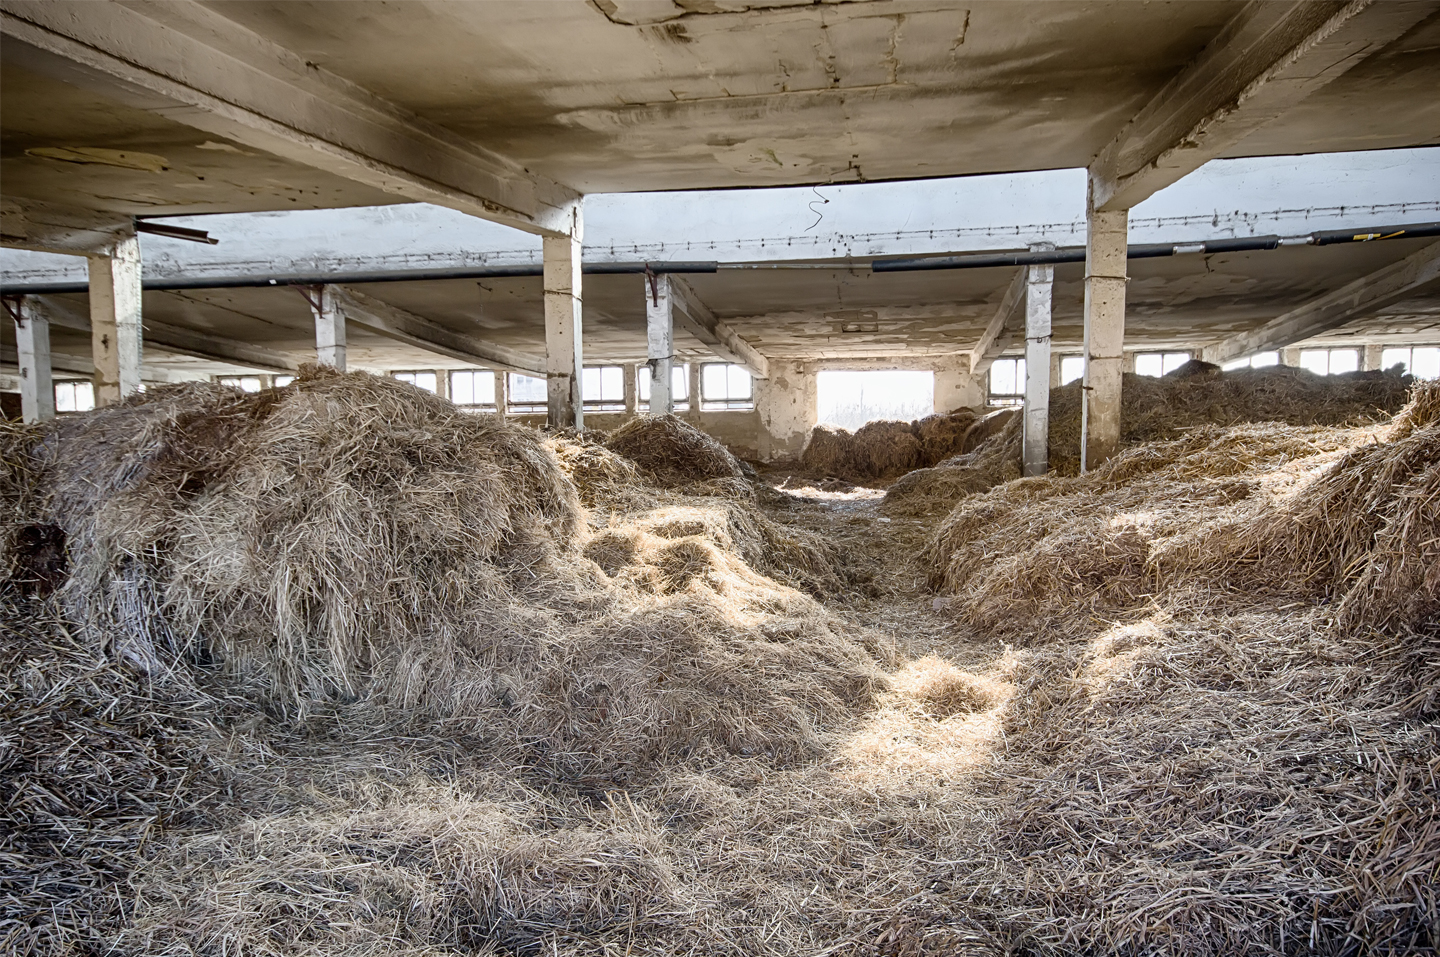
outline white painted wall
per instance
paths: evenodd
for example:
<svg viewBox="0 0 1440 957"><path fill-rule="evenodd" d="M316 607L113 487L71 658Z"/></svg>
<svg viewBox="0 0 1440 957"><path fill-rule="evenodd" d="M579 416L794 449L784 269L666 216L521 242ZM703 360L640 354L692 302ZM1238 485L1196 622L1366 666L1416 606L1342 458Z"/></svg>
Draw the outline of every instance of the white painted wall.
<svg viewBox="0 0 1440 957"><path fill-rule="evenodd" d="M1074 169L911 182L684 193L595 194L586 198L586 261L688 260L773 261L1016 249L1041 240L1072 246L1084 244L1085 171ZM539 238L438 207L413 204L352 209L177 217L175 223L208 230L221 244L208 246L146 235L142 238L145 278L189 277L306 276L338 270L419 270L541 264ZM1214 161L1132 210L1130 242L1190 242L1210 238L1273 234L1294 235L1322 229L1440 220L1440 148ZM84 259L0 249L0 277L6 282L84 280Z"/></svg>

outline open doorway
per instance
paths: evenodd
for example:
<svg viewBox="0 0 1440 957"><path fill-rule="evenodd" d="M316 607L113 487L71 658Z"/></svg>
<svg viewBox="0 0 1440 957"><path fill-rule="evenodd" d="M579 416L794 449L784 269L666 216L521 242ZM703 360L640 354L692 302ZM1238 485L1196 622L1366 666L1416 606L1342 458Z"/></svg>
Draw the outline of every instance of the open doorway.
<svg viewBox="0 0 1440 957"><path fill-rule="evenodd" d="M854 431L868 422L879 420L909 421L931 415L934 410L934 374L927 371L850 371L828 370L817 374L818 422Z"/></svg>

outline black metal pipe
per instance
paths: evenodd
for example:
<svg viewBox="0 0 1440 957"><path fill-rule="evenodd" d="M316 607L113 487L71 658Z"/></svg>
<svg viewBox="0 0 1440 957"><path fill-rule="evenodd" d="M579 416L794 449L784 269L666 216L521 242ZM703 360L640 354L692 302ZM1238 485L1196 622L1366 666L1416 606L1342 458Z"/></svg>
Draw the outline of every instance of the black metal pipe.
<svg viewBox="0 0 1440 957"><path fill-rule="evenodd" d="M1405 238L1417 238L1440 235L1440 222L1425 223L1355 229L1320 231L1296 237L1264 236L1216 239L1193 243L1129 245L1127 259L1158 258L1195 252L1208 254L1247 251L1270 250L1287 245L1326 245ZM1084 262L1085 247L1064 247L1051 251L1022 251L873 261L871 269L875 272L894 272Z"/></svg>

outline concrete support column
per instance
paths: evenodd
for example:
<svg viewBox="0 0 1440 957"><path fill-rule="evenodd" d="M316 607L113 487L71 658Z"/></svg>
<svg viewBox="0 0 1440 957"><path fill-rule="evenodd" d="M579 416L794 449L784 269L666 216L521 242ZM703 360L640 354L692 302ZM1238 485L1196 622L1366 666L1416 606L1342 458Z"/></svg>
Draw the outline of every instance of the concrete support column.
<svg viewBox="0 0 1440 957"><path fill-rule="evenodd" d="M630 416L637 414L638 406L638 375L648 373L646 366L627 362L623 366L625 401L625 415Z"/></svg>
<svg viewBox="0 0 1440 957"><path fill-rule="evenodd" d="M583 427L582 373L583 369L581 268L582 262L582 241L580 212L577 206L570 235L558 237L546 236L543 240L544 311L545 317L548 420L551 427Z"/></svg>
<svg viewBox="0 0 1440 957"><path fill-rule="evenodd" d="M1362 349L1362 371L1378 371L1382 370L1383 352L1383 345L1377 344L1365 344Z"/></svg>
<svg viewBox="0 0 1440 957"><path fill-rule="evenodd" d="M962 355L954 358L964 370L956 369L941 369L934 372L933 399L934 412L944 414L968 408L972 409L983 407L985 403L985 375L971 375L968 370L968 358Z"/></svg>
<svg viewBox="0 0 1440 957"><path fill-rule="evenodd" d="M1093 209L1093 189L1089 205L1084 304L1084 326L1085 366L1081 434L1081 470L1094 469L1118 452L1121 430L1121 405L1128 229L1128 210L1103 212Z"/></svg>
<svg viewBox="0 0 1440 957"><path fill-rule="evenodd" d="M347 369L346 321L333 287L325 284L311 289L307 295L315 325L317 356L317 363L343 372Z"/></svg>
<svg viewBox="0 0 1440 957"><path fill-rule="evenodd" d="M142 298L140 249L138 239L133 232L116 241L109 255L88 255L89 293L96 407L113 405L138 391L141 383L142 336Z"/></svg>
<svg viewBox="0 0 1440 957"><path fill-rule="evenodd" d="M436 377L436 381L437 395L448 400L451 398L450 391L449 371L442 369L433 370Z"/></svg>
<svg viewBox="0 0 1440 957"><path fill-rule="evenodd" d="M1059 387L1061 384L1062 371L1061 362L1062 358L1059 354L1054 352L1052 347L1049 369L1049 383L1052 390Z"/></svg>
<svg viewBox="0 0 1440 957"><path fill-rule="evenodd" d="M1023 474L1027 476L1044 475L1048 467L1048 410L1052 369L1051 354L1051 336L1053 265L1031 265L1027 275L1025 350L1026 371L1023 430ZM1032 251L1054 249L1053 243L1033 245Z"/></svg>
<svg viewBox="0 0 1440 957"><path fill-rule="evenodd" d="M704 362L694 359L689 366L689 408L693 419L698 421L699 415L702 409L702 385L703 377L702 373Z"/></svg>
<svg viewBox="0 0 1440 957"><path fill-rule="evenodd" d="M503 417L507 415L509 396L509 373L505 371L495 370L495 395L496 415Z"/></svg>
<svg viewBox="0 0 1440 957"><path fill-rule="evenodd" d="M1300 368L1301 350L1298 348L1284 348L1279 350L1279 360L1281 365L1293 368Z"/></svg>
<svg viewBox="0 0 1440 957"><path fill-rule="evenodd" d="M1135 374L1137 363L1137 353L1132 351L1127 351L1123 353L1121 365L1122 373Z"/></svg>
<svg viewBox="0 0 1440 957"><path fill-rule="evenodd" d="M33 299L27 297L20 300L16 325L16 333L23 422L32 423L55 418L55 406L48 320L37 307Z"/></svg>
<svg viewBox="0 0 1440 957"><path fill-rule="evenodd" d="M655 415L669 414L673 411L672 374L674 347L671 285L669 275L646 274L647 355L651 379L649 413Z"/></svg>
<svg viewBox="0 0 1440 957"><path fill-rule="evenodd" d="M771 360L769 379L754 379L754 399L760 422L760 432L757 443L761 459L765 461L795 458L801 454L818 419L817 376L800 363ZM691 367L698 368L698 362ZM698 402L698 396L691 401Z"/></svg>

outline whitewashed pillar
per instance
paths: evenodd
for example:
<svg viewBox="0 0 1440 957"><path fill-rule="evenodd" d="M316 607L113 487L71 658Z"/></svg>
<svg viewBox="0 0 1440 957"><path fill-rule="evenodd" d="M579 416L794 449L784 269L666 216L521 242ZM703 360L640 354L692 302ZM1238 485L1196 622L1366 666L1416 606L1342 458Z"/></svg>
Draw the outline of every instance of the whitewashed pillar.
<svg viewBox="0 0 1440 957"><path fill-rule="evenodd" d="M23 422L32 423L55 418L55 403L48 320L32 296L20 299L16 327L16 334L22 405Z"/></svg>
<svg viewBox="0 0 1440 957"><path fill-rule="evenodd" d="M583 428L582 374L583 370L582 309L582 226L581 211L578 205L574 208L572 226L568 236L544 236L543 241L543 267L548 419L551 426Z"/></svg>
<svg viewBox="0 0 1440 957"><path fill-rule="evenodd" d="M107 254L87 255L95 398L97 407L116 404L138 391L141 383L142 337L142 296L140 248L137 236L132 231L118 239Z"/></svg>
<svg viewBox="0 0 1440 957"><path fill-rule="evenodd" d="M647 325L647 354L651 379L649 412L653 415L669 414L673 411L672 374L674 347L671 279L666 275L647 274L645 278L645 294Z"/></svg>
<svg viewBox="0 0 1440 957"><path fill-rule="evenodd" d="M1053 265L1037 264L1029 267L1027 276L1025 349L1026 371L1023 430L1023 474L1027 476L1045 475L1048 465L1048 417L1051 371L1051 345ZM1051 242L1031 246L1032 251L1046 251L1055 249Z"/></svg>
<svg viewBox="0 0 1440 957"><path fill-rule="evenodd" d="M333 287L329 285L313 286L307 298L310 304L315 326L317 361L319 365L326 366L344 373L347 367L347 342L345 317Z"/></svg>
<svg viewBox="0 0 1440 957"><path fill-rule="evenodd" d="M1092 187L1088 211L1088 225L1084 303L1084 329L1085 365L1082 416L1081 470L1094 469L1118 452L1121 432L1121 407L1128 233L1128 210L1101 212L1094 208Z"/></svg>

